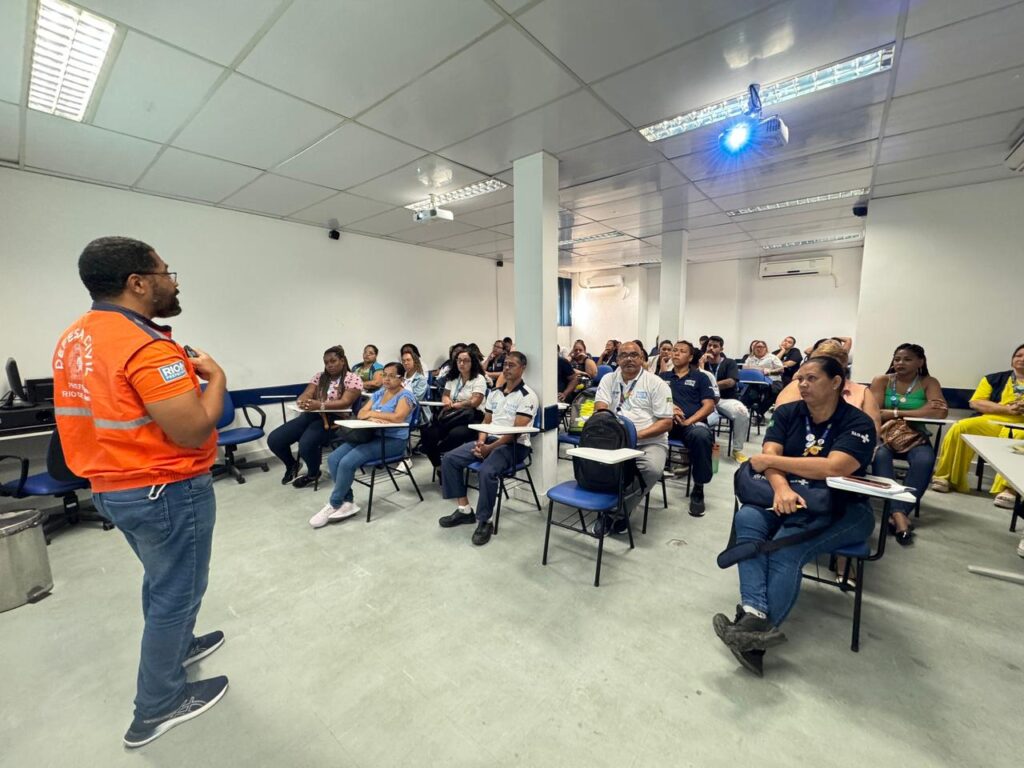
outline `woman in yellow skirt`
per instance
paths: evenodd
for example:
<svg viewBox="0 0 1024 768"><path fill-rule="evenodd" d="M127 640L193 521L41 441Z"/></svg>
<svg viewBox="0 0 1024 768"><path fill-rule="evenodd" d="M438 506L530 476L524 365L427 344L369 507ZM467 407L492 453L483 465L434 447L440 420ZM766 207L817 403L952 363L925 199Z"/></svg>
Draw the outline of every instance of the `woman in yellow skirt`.
<svg viewBox="0 0 1024 768"><path fill-rule="evenodd" d="M970 463L975 452L960 439L962 434L1008 437L1009 431L995 422L1024 423L1024 343L1016 348L1011 359L1011 370L989 374L982 379L970 400L970 407L981 415L962 420L951 426L943 442L942 451L935 469L931 486L932 490L945 493L950 491L967 492L969 488L967 476ZM991 492L996 495L995 505L1013 509L1015 494L1007 488L1004 478L997 474Z"/></svg>

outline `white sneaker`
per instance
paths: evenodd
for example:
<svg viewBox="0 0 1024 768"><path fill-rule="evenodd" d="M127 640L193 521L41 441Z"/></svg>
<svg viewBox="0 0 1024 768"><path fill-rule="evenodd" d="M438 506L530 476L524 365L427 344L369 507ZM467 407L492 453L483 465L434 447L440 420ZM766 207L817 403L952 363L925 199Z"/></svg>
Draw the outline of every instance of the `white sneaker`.
<svg viewBox="0 0 1024 768"><path fill-rule="evenodd" d="M943 493L949 493L951 490L951 485L947 478L936 477L931 480L930 489L936 492Z"/></svg>
<svg viewBox="0 0 1024 768"><path fill-rule="evenodd" d="M1016 495L1012 492L1008 491L1004 491L996 495L993 502L995 506L1007 509L1013 509L1016 501Z"/></svg>
<svg viewBox="0 0 1024 768"><path fill-rule="evenodd" d="M1017 553L1020 557L1024 558L1024 538L1023 536L1018 545Z"/></svg>
<svg viewBox="0 0 1024 768"><path fill-rule="evenodd" d="M333 510L327 515L328 520L333 521L343 520L354 516L360 512L360 508L353 503L345 501L338 510Z"/></svg>
<svg viewBox="0 0 1024 768"><path fill-rule="evenodd" d="M329 515L336 511L328 502L325 506L309 519L309 523L314 529L326 526L330 518Z"/></svg>

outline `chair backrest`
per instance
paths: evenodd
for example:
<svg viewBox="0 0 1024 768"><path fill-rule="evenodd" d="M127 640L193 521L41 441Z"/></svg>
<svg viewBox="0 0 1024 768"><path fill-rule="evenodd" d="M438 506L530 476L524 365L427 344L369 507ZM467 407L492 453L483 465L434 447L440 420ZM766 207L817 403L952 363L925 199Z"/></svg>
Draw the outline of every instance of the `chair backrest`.
<svg viewBox="0 0 1024 768"><path fill-rule="evenodd" d="M759 369L740 369L739 382L749 382L770 383L770 379Z"/></svg>
<svg viewBox="0 0 1024 768"><path fill-rule="evenodd" d="M608 365L598 365L597 372L592 381L591 384L596 387L600 382L601 379L607 374L612 372L612 367Z"/></svg>
<svg viewBox="0 0 1024 768"><path fill-rule="evenodd" d="M225 390L223 405L223 410L221 416L216 425L216 429L219 431L229 426L235 420L235 409L231 395L229 391Z"/></svg>
<svg viewBox="0 0 1024 768"><path fill-rule="evenodd" d="M623 425L626 431L629 448L637 448L637 432L634 424L628 419L620 416L619 420Z"/></svg>
<svg viewBox="0 0 1024 768"><path fill-rule="evenodd" d="M68 468L62 447L59 430L55 428L52 434L48 447L46 460L47 466L47 473L57 481L66 483L84 480L75 474Z"/></svg>

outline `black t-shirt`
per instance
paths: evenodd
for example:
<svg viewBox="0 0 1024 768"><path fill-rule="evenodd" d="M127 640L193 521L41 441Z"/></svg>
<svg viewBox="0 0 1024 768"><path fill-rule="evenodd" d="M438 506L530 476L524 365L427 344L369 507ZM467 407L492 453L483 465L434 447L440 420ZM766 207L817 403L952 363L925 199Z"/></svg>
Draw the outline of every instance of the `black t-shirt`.
<svg viewBox="0 0 1024 768"><path fill-rule="evenodd" d="M717 382L726 379L732 379L738 383L739 377L739 367L735 361L722 355L719 363L708 362L705 369L709 371L715 376ZM739 396L735 385L727 389L720 387L720 395L721 399L735 399Z"/></svg>
<svg viewBox="0 0 1024 768"><path fill-rule="evenodd" d="M814 456L824 457L834 450L846 453L857 459L860 468L853 474L862 475L872 458L876 442L876 433L872 419L858 409L841 400L831 418L824 423L816 424L810 419L807 404L802 400L777 407L766 431L764 442L777 443L783 445L783 455L789 457L802 457L808 454L808 424L814 437L814 446L820 449Z"/></svg>
<svg viewBox="0 0 1024 768"><path fill-rule="evenodd" d="M781 349L772 352L784 363L792 361L797 364L789 367L784 367L781 379L783 386L787 385L793 378L803 359L802 355L796 347L792 347L785 355L780 354Z"/></svg>
<svg viewBox="0 0 1024 768"><path fill-rule="evenodd" d="M492 359L485 369L487 373L500 373L503 371L505 356L501 355Z"/></svg>
<svg viewBox="0 0 1024 768"><path fill-rule="evenodd" d="M668 383L671 390L674 404L682 410L685 417L689 418L700 409L703 400L708 399L715 400L715 393L709 378L697 368L691 368L684 376L680 377L673 371L664 372L659 375Z"/></svg>
<svg viewBox="0 0 1024 768"><path fill-rule="evenodd" d="M563 392L568 385L570 379L575 372L571 364L559 355L558 359L557 376L557 386L558 392Z"/></svg>

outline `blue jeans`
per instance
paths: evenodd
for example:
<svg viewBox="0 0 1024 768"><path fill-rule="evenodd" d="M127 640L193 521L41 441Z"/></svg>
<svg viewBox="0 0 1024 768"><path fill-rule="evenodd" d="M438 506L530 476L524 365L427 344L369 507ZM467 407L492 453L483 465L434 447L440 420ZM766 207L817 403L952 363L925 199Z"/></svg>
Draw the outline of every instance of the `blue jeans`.
<svg viewBox="0 0 1024 768"><path fill-rule="evenodd" d="M337 509L345 502L353 502L352 485L357 469L369 461L381 458L381 446L380 437L368 443L360 444L343 443L328 456L328 470L334 482L333 489L329 499L331 506ZM386 457L400 456L405 452L406 438L395 438L385 437L384 442L384 451Z"/></svg>
<svg viewBox="0 0 1024 768"><path fill-rule="evenodd" d="M895 454L885 444L878 446L872 466L873 474L890 479L894 479L894 458L908 460L909 466L904 483L913 489L912 494L920 501L931 480L936 457L932 445L927 442L912 448L905 453ZM893 501L892 510L909 515L914 505L905 502Z"/></svg>
<svg viewBox="0 0 1024 768"><path fill-rule="evenodd" d="M120 529L144 567L142 602L144 624L135 703L135 717L152 718L167 714L179 704L184 695L186 676L182 664L194 639L193 628L207 586L216 506L211 474L206 474L165 486L157 498L152 498L159 486L93 494L94 505Z"/></svg>
<svg viewBox="0 0 1024 768"><path fill-rule="evenodd" d="M793 535L808 526L825 528L820 536L739 562L738 566L742 604L765 612L773 625L778 626L784 621L798 598L802 567L816 555L867 540L874 528L874 515L867 500L850 500L844 514L835 525L829 526L829 516L818 516L809 523L804 515L781 516L753 505L742 505L734 518L736 542L763 541Z"/></svg>
<svg viewBox="0 0 1024 768"><path fill-rule="evenodd" d="M297 441L299 456L306 465L307 471L310 475L318 475L321 465L322 447L330 441L333 431L325 428L321 414L303 413L279 426L268 435L267 441L269 449L289 468L295 463L291 448Z"/></svg>
<svg viewBox="0 0 1024 768"><path fill-rule="evenodd" d="M478 497L475 515L478 523L487 522L492 516L498 492L499 475L510 473L513 468L513 444L509 443L498 447L482 462L478 472ZM480 460L472 453L477 442L473 441L464 444L444 454L441 465L443 499L456 499L466 496L465 470L470 465ZM531 452L531 448L516 444L514 451L515 462L523 463ZM491 437L487 442L494 442L497 438Z"/></svg>

